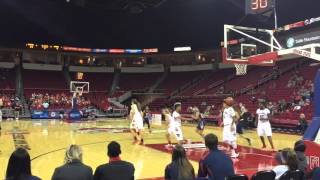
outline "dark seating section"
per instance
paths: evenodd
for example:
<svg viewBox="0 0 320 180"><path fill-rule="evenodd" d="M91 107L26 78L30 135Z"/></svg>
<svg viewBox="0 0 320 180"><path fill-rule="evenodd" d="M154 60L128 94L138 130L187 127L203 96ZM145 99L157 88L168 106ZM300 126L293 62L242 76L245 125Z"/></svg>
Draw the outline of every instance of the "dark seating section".
<svg viewBox="0 0 320 180"><path fill-rule="evenodd" d="M14 99L15 95L15 87L16 89L15 80L15 73L14 69L6 69L0 68L0 98L2 102L3 107L7 108L11 108L11 99Z"/></svg>
<svg viewBox="0 0 320 180"><path fill-rule="evenodd" d="M203 74L205 72L199 71L195 72L173 72L169 73L165 80L162 82L158 88L160 89L164 89L167 95L169 95L175 90L176 90L194 79L199 76Z"/></svg>
<svg viewBox="0 0 320 180"><path fill-rule="evenodd" d="M159 78L162 74L163 73L146 73L136 74L122 73L120 76L119 89L123 91L134 90L143 90L148 88L152 86Z"/></svg>
<svg viewBox="0 0 320 180"><path fill-rule="evenodd" d="M15 73L14 69L6 69L0 68L0 78L1 82L0 85L0 90L5 90L3 89L10 90L14 90L15 88Z"/></svg>

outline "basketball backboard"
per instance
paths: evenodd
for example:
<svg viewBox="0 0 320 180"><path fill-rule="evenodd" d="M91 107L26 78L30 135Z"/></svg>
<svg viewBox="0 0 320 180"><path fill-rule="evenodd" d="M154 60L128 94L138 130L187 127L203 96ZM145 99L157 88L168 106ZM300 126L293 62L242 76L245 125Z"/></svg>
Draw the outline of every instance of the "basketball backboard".
<svg viewBox="0 0 320 180"><path fill-rule="evenodd" d="M89 82L75 81L71 81L70 84L70 92L75 93L79 93L77 94L82 95L84 93L89 93L90 89L89 86Z"/></svg>
<svg viewBox="0 0 320 180"><path fill-rule="evenodd" d="M298 57L305 57L316 60L320 61L320 51L319 53L320 44L318 43L303 44L302 46L297 45L299 41L302 41L297 37L305 38L305 36L300 37L301 35L292 37L283 35L279 36L278 30L274 30L262 29L238 26L230 25L224 25L224 40L222 43L222 53L223 63L228 64L234 64L237 71L237 75L246 75L247 65L270 66L274 65L276 61L280 60L293 58ZM320 40L320 30L319 34L313 33L317 35L316 37L310 37L310 39L315 39L317 36Z"/></svg>

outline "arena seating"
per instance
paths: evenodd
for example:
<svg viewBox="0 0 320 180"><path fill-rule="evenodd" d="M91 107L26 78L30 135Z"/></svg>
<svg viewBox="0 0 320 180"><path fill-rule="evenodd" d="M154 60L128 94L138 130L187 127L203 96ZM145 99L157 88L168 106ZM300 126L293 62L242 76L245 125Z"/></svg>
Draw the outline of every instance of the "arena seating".
<svg viewBox="0 0 320 180"><path fill-rule="evenodd" d="M258 85L261 80L268 76L272 76L274 69L273 67L255 67L249 71L246 76L237 76L228 81L223 84L225 92L230 92L234 93L243 88L258 86L245 94L236 97L237 101L244 103L249 112L254 114L257 108L257 100L263 98L267 97L269 101L276 103L283 98L286 102L290 102L293 100L294 92L298 92L299 88L289 88L287 87L289 79L297 72L303 76L304 80L313 80L313 79L319 66L310 66L311 62L303 64L300 59L295 60L285 61L277 63L277 70L283 73L286 69L290 70L276 79L269 79L266 83ZM182 111L184 113L188 113L187 108L194 105L198 106L213 105L217 108L220 107L222 98L215 95L221 86L210 89L208 87L209 85L214 83L222 77L234 73L233 69L222 70L216 73L212 73L200 81L198 85L192 87L187 89L177 96L170 99L165 98L167 97L157 99L151 103L149 105L152 111L159 112L164 105L172 105L173 103L178 101L184 104ZM302 107L302 109L298 111L293 111L292 108L285 112L281 113L275 115L272 122L275 127L294 128L298 125L299 114L304 113L308 121L310 121L312 116L313 108L312 104L309 106ZM200 91L204 92L199 95L195 95L195 93ZM173 86L168 89L174 90ZM202 90L206 88L207 92ZM179 86L183 86L183 84L179 84ZM252 100L253 96L256 100ZM218 111L214 112L218 114Z"/></svg>
<svg viewBox="0 0 320 180"><path fill-rule="evenodd" d="M210 72L208 76L207 76L199 82L194 86L184 91L179 95L184 96L190 96L194 95L198 92L206 92L212 89L217 87L218 86L214 86L218 81L222 81L228 77L235 74L233 69L222 69L224 70L220 70L217 72ZM212 86L214 87L211 87Z"/></svg>
<svg viewBox="0 0 320 180"><path fill-rule="evenodd" d="M14 69L4 69L0 68L0 79L1 81L0 86L0 90L5 90L9 91L10 90L14 90L15 88L15 73Z"/></svg>
<svg viewBox="0 0 320 180"><path fill-rule="evenodd" d="M112 84L113 78L113 73L84 73L83 79L78 81L85 81L90 82L90 90L93 91L102 91L107 92L109 91ZM72 80L77 81L76 78L76 73L70 73L71 79L74 79Z"/></svg>
<svg viewBox="0 0 320 180"><path fill-rule="evenodd" d="M170 72L165 80L159 85L158 89L164 89L167 95L170 95L173 91L178 89L198 76L202 75L208 72L195 71L197 72Z"/></svg>
<svg viewBox="0 0 320 180"><path fill-rule="evenodd" d="M0 68L0 82L1 80L0 87L0 98L3 104L3 107L6 108L11 108L11 99L14 99L15 95L15 86L16 88L15 81L15 73L14 69L4 69Z"/></svg>
<svg viewBox="0 0 320 180"><path fill-rule="evenodd" d="M158 79L161 75L163 73L159 73L135 74L122 73L120 76L119 86L118 84L119 89L124 91L133 90L143 90L152 86Z"/></svg>

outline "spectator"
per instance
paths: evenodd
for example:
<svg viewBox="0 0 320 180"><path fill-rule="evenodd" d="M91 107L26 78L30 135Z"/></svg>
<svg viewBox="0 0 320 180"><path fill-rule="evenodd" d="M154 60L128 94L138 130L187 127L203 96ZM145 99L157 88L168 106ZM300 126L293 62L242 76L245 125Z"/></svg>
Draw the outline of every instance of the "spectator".
<svg viewBox="0 0 320 180"><path fill-rule="evenodd" d="M276 180L279 180L282 175L289 170L291 171L299 169L298 168L297 156L296 154L292 149L288 148L286 148L276 154L276 160L277 160L279 165L275 166L273 169L273 170L276 174Z"/></svg>
<svg viewBox="0 0 320 180"><path fill-rule="evenodd" d="M295 151L297 155L298 167L299 170L305 172L307 170L308 162L307 164L307 159L305 155L306 146L305 145L303 141L301 140L300 140L296 142L294 146L294 151Z"/></svg>
<svg viewBox="0 0 320 180"><path fill-rule="evenodd" d="M54 173L51 179L54 180L92 180L93 178L92 173L93 175L92 168L88 166L87 166L82 163L82 151L80 147L76 145L72 145L66 150L64 162L65 164L55 169Z"/></svg>
<svg viewBox="0 0 320 180"><path fill-rule="evenodd" d="M190 162L188 160L186 156L186 153L184 149L181 145L176 145L173 151L172 156L172 162L168 165L167 166L165 170L165 180L193 180L195 177L194 169Z"/></svg>
<svg viewBox="0 0 320 180"><path fill-rule="evenodd" d="M303 134L305 132L308 127L308 124L305 117L305 114L301 113L299 117L299 123L297 127L297 129L301 131Z"/></svg>
<svg viewBox="0 0 320 180"><path fill-rule="evenodd" d="M39 180L41 179L37 177L32 175L31 170L31 163L30 156L26 150L22 148L17 148L11 155L9 159L9 160L6 172L6 180Z"/></svg>
<svg viewBox="0 0 320 180"><path fill-rule="evenodd" d="M319 180L320 174L320 167L319 167L315 169L314 170L312 176L312 180Z"/></svg>
<svg viewBox="0 0 320 180"><path fill-rule="evenodd" d="M206 155L200 160L199 165L198 177L207 177L213 180L223 180L227 177L231 175L234 175L234 169L232 160L225 154L219 150L218 149L218 139L216 135L212 134L209 134L205 136L205 144L206 146L209 150L208 154Z"/></svg>
<svg viewBox="0 0 320 180"><path fill-rule="evenodd" d="M135 170L133 164L130 163L125 161L122 161L119 156L121 153L121 149L120 144L114 141L113 141L109 143L108 148L109 163L101 165L97 168L94 174L94 180L134 180L134 172Z"/></svg>

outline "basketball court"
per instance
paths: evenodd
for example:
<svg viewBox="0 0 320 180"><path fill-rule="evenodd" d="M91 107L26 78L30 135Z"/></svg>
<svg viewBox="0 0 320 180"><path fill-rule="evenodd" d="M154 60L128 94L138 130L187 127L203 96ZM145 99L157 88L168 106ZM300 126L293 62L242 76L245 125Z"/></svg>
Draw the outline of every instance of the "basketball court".
<svg viewBox="0 0 320 180"><path fill-rule="evenodd" d="M121 159L131 162L135 165L135 178L141 180L163 180L166 165L170 163L172 148L167 146L167 125L161 118L160 112L182 99L203 98L204 102L193 101L185 112L181 112L182 116L189 116L195 106L209 107L208 115L182 123L182 132L187 141L183 145L197 175L199 161L207 152L202 138L196 131L196 125L191 122L210 118L218 122L225 113L221 103L227 97L234 97L235 103L230 104L231 109L238 103L237 98L246 97L251 106L257 106L259 99L253 102L248 98L258 98L249 93L274 80L272 76L275 71L278 76L285 74L278 73L276 65L279 61L299 60L316 62L314 66L318 66L320 59L320 17L309 19L278 27L276 0L246 0L245 16L239 20L238 25L250 15L258 15L269 20L274 18L274 28L261 28L257 26L248 26L225 24L224 18L218 28L224 32L220 34L223 40L218 50L203 52L192 52L191 47L179 48L192 58L185 58L187 63L167 64L163 61L180 54L176 50L158 55L158 48L142 49L95 49L62 45L40 45L29 43L21 50L10 50L7 57L14 57L12 61L3 63L3 68L12 69L17 76L16 87L12 88L12 102L19 104L7 107L11 113L19 113L15 106L23 104L28 116L18 120L20 115L8 116L1 123L0 150L0 179L4 179L9 157L16 148L23 147L30 153L32 161L32 174L46 180L50 180L55 168L63 165L65 149L72 144L80 145L83 149L83 162L94 170L100 165L108 162L107 151L107 144L112 141L118 141L122 147ZM252 144L248 145L247 139L237 138L239 157L233 156L232 160L237 174L244 174L250 177L258 171L271 170L277 165L275 157L277 151L286 148L293 148L296 141L303 139L307 146L308 170L320 166L320 71L318 71L309 94L309 107L312 107L308 128L300 134L296 133L297 125L291 121L298 121L298 116L292 116L284 120L292 124L290 133L281 133L274 131L272 137L275 149L271 149L267 142L267 149L263 148L255 128L245 130L244 135L251 139ZM64 79L61 87L50 87L52 80L43 79L45 87L38 87L38 82L24 82L22 70L38 71L43 70L60 72ZM129 125L137 125L138 118L152 122L152 132L144 126L143 145L134 144ZM245 83L249 70L258 67L274 67L262 74L257 75L250 83ZM204 134L214 133L222 140L222 127L207 123ZM34 58L50 51L53 61L46 60L37 62ZM300 90L296 87L289 90L291 101L285 103L294 106L301 102L294 103L295 93ZM144 109L158 99L165 100L155 109L141 110L140 101ZM131 84L124 78L121 85L120 73L127 73L124 77L129 77L129 74L138 74ZM230 155L230 146L219 142L219 149ZM232 67L236 72L228 71L219 79L213 80L219 72ZM181 117L169 122L176 131L180 127L177 122ZM41 94L41 103L34 105L35 98L32 96L37 93ZM244 108L253 122L256 111ZM207 78L199 74L187 77L187 73L205 71ZM136 134L136 141L140 140L140 128L132 127ZM230 86L236 84L240 75L244 86L240 83L233 90ZM193 88L194 92L184 96L183 91ZM140 78L155 73L153 80ZM263 102L279 103L279 98L272 102L266 97ZM208 80L206 86L196 88L203 81ZM235 118L232 114L229 125L234 124ZM273 125L272 118L268 117L264 120ZM285 71L296 73L296 69L292 68ZM288 113L284 111L274 113L276 115ZM268 88L260 90L266 95ZM177 77L178 72L186 74ZM282 107L274 105L277 111ZM31 61L23 61L30 56ZM29 85L34 87L24 88L24 85ZM213 103L206 102L210 97ZM253 126L260 122L259 117ZM177 82L187 80L181 84ZM229 84L228 91L224 91ZM287 111L294 110L289 107ZM135 115L140 115L135 120ZM29 78L37 76L33 74Z"/></svg>
<svg viewBox="0 0 320 180"><path fill-rule="evenodd" d="M50 179L55 167L62 165L63 161L65 148L71 144L78 144L82 146L84 153L84 163L91 166L94 169L99 165L107 162L106 147L107 143L114 140L120 142L122 149L122 159L132 162L135 166L136 170L135 174L137 179L150 179L163 177L165 167L171 160L170 149L165 148L166 139L165 136L165 125L161 126L153 126L153 131L150 135L146 130L145 135L145 145L132 145L132 139L130 133L128 132L129 122L123 119L100 119L95 122L69 123L63 122L56 120L31 120L16 122L2 122L2 134L0 138L0 146L2 152L0 158L1 163L0 166L0 178L4 178L7 162L10 155L16 146L22 146L28 148L32 159L32 169L34 174L46 179ZM258 170L271 169L275 163L273 157L275 153L268 151L260 151L261 145L255 130L247 130L246 135L252 139L252 146L250 147L245 140L241 139L238 140L240 147L240 157L234 161L237 173L244 173L251 175ZM295 135L282 134L274 133L275 148L280 149L288 147L293 147L294 142L302 137ZM198 161L205 152L203 147L187 147L187 154L197 172L198 166ZM201 143L201 138L195 131L195 124L187 124L183 126L183 131L187 139ZM222 128L218 127L208 126L204 133L216 133L221 140L222 132ZM219 145L220 150L226 150L225 146Z"/></svg>

